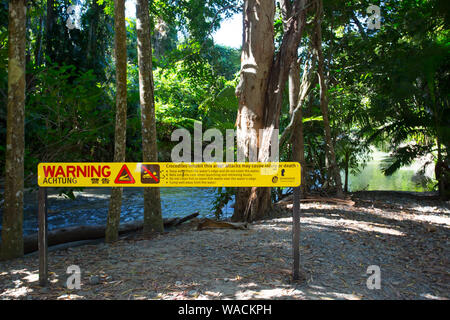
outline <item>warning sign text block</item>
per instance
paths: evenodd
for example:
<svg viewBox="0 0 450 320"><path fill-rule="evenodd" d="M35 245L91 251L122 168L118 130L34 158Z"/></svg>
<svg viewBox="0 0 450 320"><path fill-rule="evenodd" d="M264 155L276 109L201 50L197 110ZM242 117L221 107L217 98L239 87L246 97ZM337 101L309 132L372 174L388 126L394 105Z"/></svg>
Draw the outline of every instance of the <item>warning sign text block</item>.
<svg viewBox="0 0 450 320"><path fill-rule="evenodd" d="M42 187L296 187L300 185L300 165L295 162L249 163L170 163L166 162L144 163L92 163L39 163L38 168L38 185Z"/></svg>

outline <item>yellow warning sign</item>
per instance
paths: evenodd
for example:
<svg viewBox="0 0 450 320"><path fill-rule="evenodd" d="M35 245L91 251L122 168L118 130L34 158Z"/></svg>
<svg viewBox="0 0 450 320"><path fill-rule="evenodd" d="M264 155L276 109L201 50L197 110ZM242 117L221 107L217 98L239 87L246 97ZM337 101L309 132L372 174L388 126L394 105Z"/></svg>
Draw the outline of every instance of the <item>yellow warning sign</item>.
<svg viewBox="0 0 450 320"><path fill-rule="evenodd" d="M300 185L300 163L292 162L248 163L180 163L156 162L154 163L39 163L38 168L38 185L42 187L296 187Z"/></svg>
<svg viewBox="0 0 450 320"><path fill-rule="evenodd" d="M135 179L134 178L130 172L126 164L124 164L121 169L116 178L114 182L117 184L133 184L135 183Z"/></svg>

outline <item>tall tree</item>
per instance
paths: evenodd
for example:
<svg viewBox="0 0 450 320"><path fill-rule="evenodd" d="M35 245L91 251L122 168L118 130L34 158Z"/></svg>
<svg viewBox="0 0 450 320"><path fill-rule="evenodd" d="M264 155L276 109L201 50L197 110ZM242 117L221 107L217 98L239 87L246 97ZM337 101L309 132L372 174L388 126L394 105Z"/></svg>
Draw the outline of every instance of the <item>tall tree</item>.
<svg viewBox="0 0 450 320"><path fill-rule="evenodd" d="M251 160L252 148L258 162L265 162L269 161L272 137L278 127L284 89L288 79L289 70L292 62L296 57L305 21L305 0L298 0L294 1L291 14L286 21L286 25L281 44L276 54L274 43L274 25L275 5L274 1L268 1L246 0L244 6L244 24L243 43L241 63L241 76L240 83L236 90L239 100L239 109L237 119L238 135L237 133L238 147ZM240 188L237 194L233 219L251 221L263 218L268 212L271 207L271 188ZM283 0L285 7L292 5L290 0Z"/></svg>
<svg viewBox="0 0 450 320"><path fill-rule="evenodd" d="M152 51L148 0L137 0L136 7L136 15L137 19L136 23L137 31L137 45L139 72L139 86L141 113L142 135L142 150L144 162L154 162L158 161L157 151L155 113L153 76L152 67ZM160 193L159 188L144 188L144 234L149 234L163 231L163 224L161 208Z"/></svg>
<svg viewBox="0 0 450 320"><path fill-rule="evenodd" d="M270 69L272 65L274 53L274 31L273 22L275 11L275 5L274 1L266 1L246 0L244 6L243 19L244 19L243 42L241 61L240 83L236 89L236 94L239 99L239 108L236 122L237 128L237 144L247 158L250 158L250 151L256 156L256 150L250 150L252 147L256 149L259 143L259 130L263 128L264 106L265 94L268 84ZM235 207L233 218L235 220L247 220L247 203L251 193L251 188L240 188L237 190ZM266 19L258 19L262 16L267 17ZM252 162L256 159L250 159Z"/></svg>
<svg viewBox="0 0 450 320"><path fill-rule="evenodd" d="M307 69L308 61L305 62L302 81L300 78L300 65L301 61L295 57L291 64L289 71L289 80L288 84L289 94L289 115L291 120L289 131L286 130L282 138L284 140L288 131L292 143L292 160L300 163L302 180L305 173L304 138L303 125L303 112L302 114L303 103L311 87L311 68ZM288 1L283 1L281 4L281 9L283 20L283 28L286 33L287 22L292 13L292 4ZM306 184L302 182L300 189L302 196L305 194Z"/></svg>
<svg viewBox="0 0 450 320"><path fill-rule="evenodd" d="M26 39L26 13L27 9L25 0L11 0L9 3L9 23L8 27L9 33L8 70L8 92L7 115L7 128L5 182L5 197L2 230L2 255L4 259L19 257L23 255L23 237L22 233L23 221L24 154L25 143L24 138L25 98L25 61Z"/></svg>
<svg viewBox="0 0 450 320"><path fill-rule="evenodd" d="M54 0L47 0L46 9L46 21L45 34L46 52L49 57L50 57L51 61L54 61L56 57L55 56L55 38L54 25L56 21L57 17L57 13L55 9L55 5Z"/></svg>
<svg viewBox="0 0 450 320"><path fill-rule="evenodd" d="M300 163L301 169L301 178L303 179L305 172L304 140L303 124L302 105L297 109L298 117L299 118L291 136L292 146L292 160ZM289 75L289 111L291 119L293 119L294 109L295 111L299 100L300 84L300 61L293 61L290 68ZM301 183L300 188L301 196L304 197L306 187L305 183ZM305 70L306 73L306 67Z"/></svg>
<svg viewBox="0 0 450 320"><path fill-rule="evenodd" d="M317 8L317 13L314 22L313 45L318 62L317 67L317 73L319 78L320 90L320 107L322 112L324 129L325 143L325 149L327 158L328 170L328 174L334 179L336 191L338 197L343 197L342 185L339 168L337 165L334 147L331 135L331 131L329 118L328 99L328 91L327 84L325 80L324 63L324 57L322 49L322 34L321 25L323 17L323 7L322 0L317 0L316 4Z"/></svg>
<svg viewBox="0 0 450 320"><path fill-rule="evenodd" d="M115 0L114 3L115 52L116 74L116 113L114 162L125 162L126 140L127 97L127 57L126 38L125 15L125 0ZM109 242L117 241L118 235L121 209L123 188L116 187L111 189L111 195L108 214L105 241Z"/></svg>
<svg viewBox="0 0 450 320"><path fill-rule="evenodd" d="M314 54L307 54L307 58L305 60L302 77L300 82L300 73L299 62L292 62L289 78L289 91L290 113L290 122L281 135L280 140L280 148L288 138L290 139L292 147L292 157L293 161L301 162L302 185L300 186L302 195L305 194L307 187L305 176L307 172L306 167L304 144L303 113L303 107L307 97L310 93L317 79L315 75L314 69L316 58ZM294 89L296 85L298 88Z"/></svg>

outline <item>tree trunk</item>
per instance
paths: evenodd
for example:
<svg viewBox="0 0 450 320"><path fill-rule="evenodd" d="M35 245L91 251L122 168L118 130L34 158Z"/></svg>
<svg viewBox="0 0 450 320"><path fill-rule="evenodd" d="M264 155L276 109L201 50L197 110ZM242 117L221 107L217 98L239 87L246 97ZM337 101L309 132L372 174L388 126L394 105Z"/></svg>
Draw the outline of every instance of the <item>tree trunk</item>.
<svg viewBox="0 0 450 320"><path fill-rule="evenodd" d="M291 65L289 73L289 112L291 119L298 102L298 97L300 89L300 64L299 62L294 60Z"/></svg>
<svg viewBox="0 0 450 320"><path fill-rule="evenodd" d="M241 82L236 90L239 100L239 108L237 121L238 133L238 147L251 161L255 159L260 162L265 162L269 161L272 137L278 128L284 88L288 79L289 69L292 62L296 55L305 21L304 6L304 0L296 1L292 10L292 14L286 22L286 27L280 48L276 56L274 58L274 29L273 20L275 12L275 6L273 1L266 1L246 0L244 11L244 39L241 62ZM236 202L234 220L240 220L251 221L263 218L271 208L271 188L264 188L252 187L249 193L247 190L238 192ZM284 8L291 4L288 0L283 0Z"/></svg>
<svg viewBox="0 0 450 320"><path fill-rule="evenodd" d="M40 67L42 59L41 60L42 54L42 45L43 25L43 18L42 13L39 18L39 29L36 41L35 49L34 54L34 62L36 66L36 67Z"/></svg>
<svg viewBox="0 0 450 320"><path fill-rule="evenodd" d="M300 61L294 59L290 67L289 72L289 85L288 89L289 95L289 114L291 118L295 109L297 105L300 88ZM281 9L283 21L283 29L285 33L288 27L287 22L292 13L292 7L290 1L282 1L281 4Z"/></svg>
<svg viewBox="0 0 450 320"><path fill-rule="evenodd" d="M141 114L143 153L143 162L154 162L158 161L157 151L154 94L152 67L152 55L150 25L148 2L147 0L137 0L136 8L137 44L139 71L139 86L140 96ZM162 215L161 209L160 192L159 188L144 188L144 234L150 234L164 231Z"/></svg>
<svg viewBox="0 0 450 320"><path fill-rule="evenodd" d="M345 156L345 175L344 192L348 193L348 184L349 168L349 157L348 152Z"/></svg>
<svg viewBox="0 0 450 320"><path fill-rule="evenodd" d="M89 31L87 49L87 54L88 64L89 68L95 69L95 61L97 57L97 49L96 51L97 46L96 41L97 43L98 22L100 17L100 13L102 9L98 6L97 0L92 0L91 8L92 12Z"/></svg>
<svg viewBox="0 0 450 320"><path fill-rule="evenodd" d="M301 181L300 190L301 198L305 196L306 187L304 177L305 172L304 139L302 116L302 105L300 105L298 111L298 122L294 129L291 137L292 147L292 160L300 163L301 167ZM291 66L289 77L289 89L290 111L291 118L293 117L294 111L296 108L299 100L300 84L300 64L296 61L294 61ZM303 71L306 72L306 69Z"/></svg>
<svg viewBox="0 0 450 320"><path fill-rule="evenodd" d="M45 41L46 47L46 53L50 58L50 59L53 63L55 58L54 49L54 35L53 28L55 16L54 4L54 0L47 0L46 15Z"/></svg>
<svg viewBox="0 0 450 320"><path fill-rule="evenodd" d="M114 5L115 50L116 70L116 112L115 135L115 139L114 162L125 162L126 138L126 125L127 103L127 61L126 40L125 17L125 0L115 0ZM118 239L119 231L119 225L121 209L123 188L116 187L111 189L111 195L108 214L105 241L108 242L113 242Z"/></svg>
<svg viewBox="0 0 450 320"><path fill-rule="evenodd" d="M303 105L313 86L314 67L316 59L312 54L311 61L305 61L301 85L300 82L300 70L299 63L295 63L296 65L291 66L291 73L294 66L296 75L291 75L299 79L294 82L299 84L297 90L291 94L298 94L296 99L290 95L290 104L295 103L293 108L292 104L289 109L293 109L290 122L288 126L283 133L280 140L280 145L282 145L289 135L292 143L292 156L293 160L301 163L301 172L302 182L300 188L302 197L305 195L307 187L306 179L304 179L307 171L304 150L304 137L302 116L303 112Z"/></svg>
<svg viewBox="0 0 450 320"><path fill-rule="evenodd" d="M300 63L295 56L289 70L288 93L289 91L289 114L292 119L299 100L300 84ZM302 177L304 172L304 142L303 135L302 110L301 109L297 111L300 113L298 126L294 128L291 141L292 141L292 160L300 163L301 167ZM283 20L283 27L285 33L287 30L287 22L292 13L292 7L289 1L280 2L282 6L281 8ZM305 186L302 182L300 189L302 197L304 196Z"/></svg>
<svg viewBox="0 0 450 320"><path fill-rule="evenodd" d="M336 162L336 158L334 148L332 141L330 124L328 114L329 116L328 103L328 91L324 74L324 59L322 49L322 41L321 24L323 13L322 0L318 0L319 8L318 16L316 16L315 23L315 30L313 38L314 46L318 60L318 73L320 88L320 107L322 112L323 118L325 142L325 146L328 163L328 173L334 180L336 188L337 196L341 198L343 197L341 177L340 176L340 172Z"/></svg>
<svg viewBox="0 0 450 320"><path fill-rule="evenodd" d="M9 23L8 27L9 33L8 70L8 92L7 115L7 134L5 168L5 178L4 207L2 229L2 258L8 259L23 256L23 236L22 232L23 222L23 198L24 176L24 149L25 145L24 136L25 101L25 61L26 39L26 0L14 0L9 2Z"/></svg>
<svg viewBox="0 0 450 320"><path fill-rule="evenodd" d="M273 63L274 49L274 31L273 22L275 11L275 5L274 1L268 1L246 0L244 4L244 18L243 43L241 61L241 69L240 82L236 90L236 94L239 99L239 109L236 123L237 127L237 146L239 150L245 157L251 161L256 161L259 144L259 130L263 128L265 94L268 84L270 69ZM233 217L233 221L238 221L251 220L256 217L249 216L248 207L248 202L251 195L254 191L250 188L238 188ZM266 204L268 195L270 201L270 188L264 188L269 190L263 196ZM253 213L257 216L257 211ZM261 20L260 17L266 17Z"/></svg>

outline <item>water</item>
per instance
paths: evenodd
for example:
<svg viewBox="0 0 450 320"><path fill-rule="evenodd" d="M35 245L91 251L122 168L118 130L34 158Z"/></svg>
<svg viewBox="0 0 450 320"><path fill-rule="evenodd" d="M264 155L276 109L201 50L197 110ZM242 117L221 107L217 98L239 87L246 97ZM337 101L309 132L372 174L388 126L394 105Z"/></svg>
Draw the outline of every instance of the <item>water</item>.
<svg viewBox="0 0 450 320"><path fill-rule="evenodd" d="M372 154L372 160L367 163L366 167L362 170L360 174L355 175L349 174L349 191L372 190L414 191L422 192L430 190L426 187L417 183L421 178L416 174L423 165L423 164L431 159L427 158L419 159L409 166L403 167L390 176L385 176L381 170L382 159L388 156L389 154L373 149ZM434 178L434 165L429 165L424 175L429 178ZM342 175L342 181L344 184L344 175Z"/></svg>
<svg viewBox="0 0 450 320"><path fill-rule="evenodd" d="M50 189L48 197L49 212L48 213L48 222L49 230L70 226L83 225L105 225L106 223L109 201L110 189L106 188L88 188L81 192L75 192L76 199L72 200L59 195ZM212 206L212 202L215 198L216 192L214 188L161 188L161 202L163 218L176 217L182 217L198 211L201 217L214 217ZM140 219L143 219L143 188L124 188L124 193L122 207L121 222L127 222ZM23 226L24 236L38 231L36 192L26 192L24 199L24 222ZM232 214L232 208L228 205L224 210L225 216Z"/></svg>

